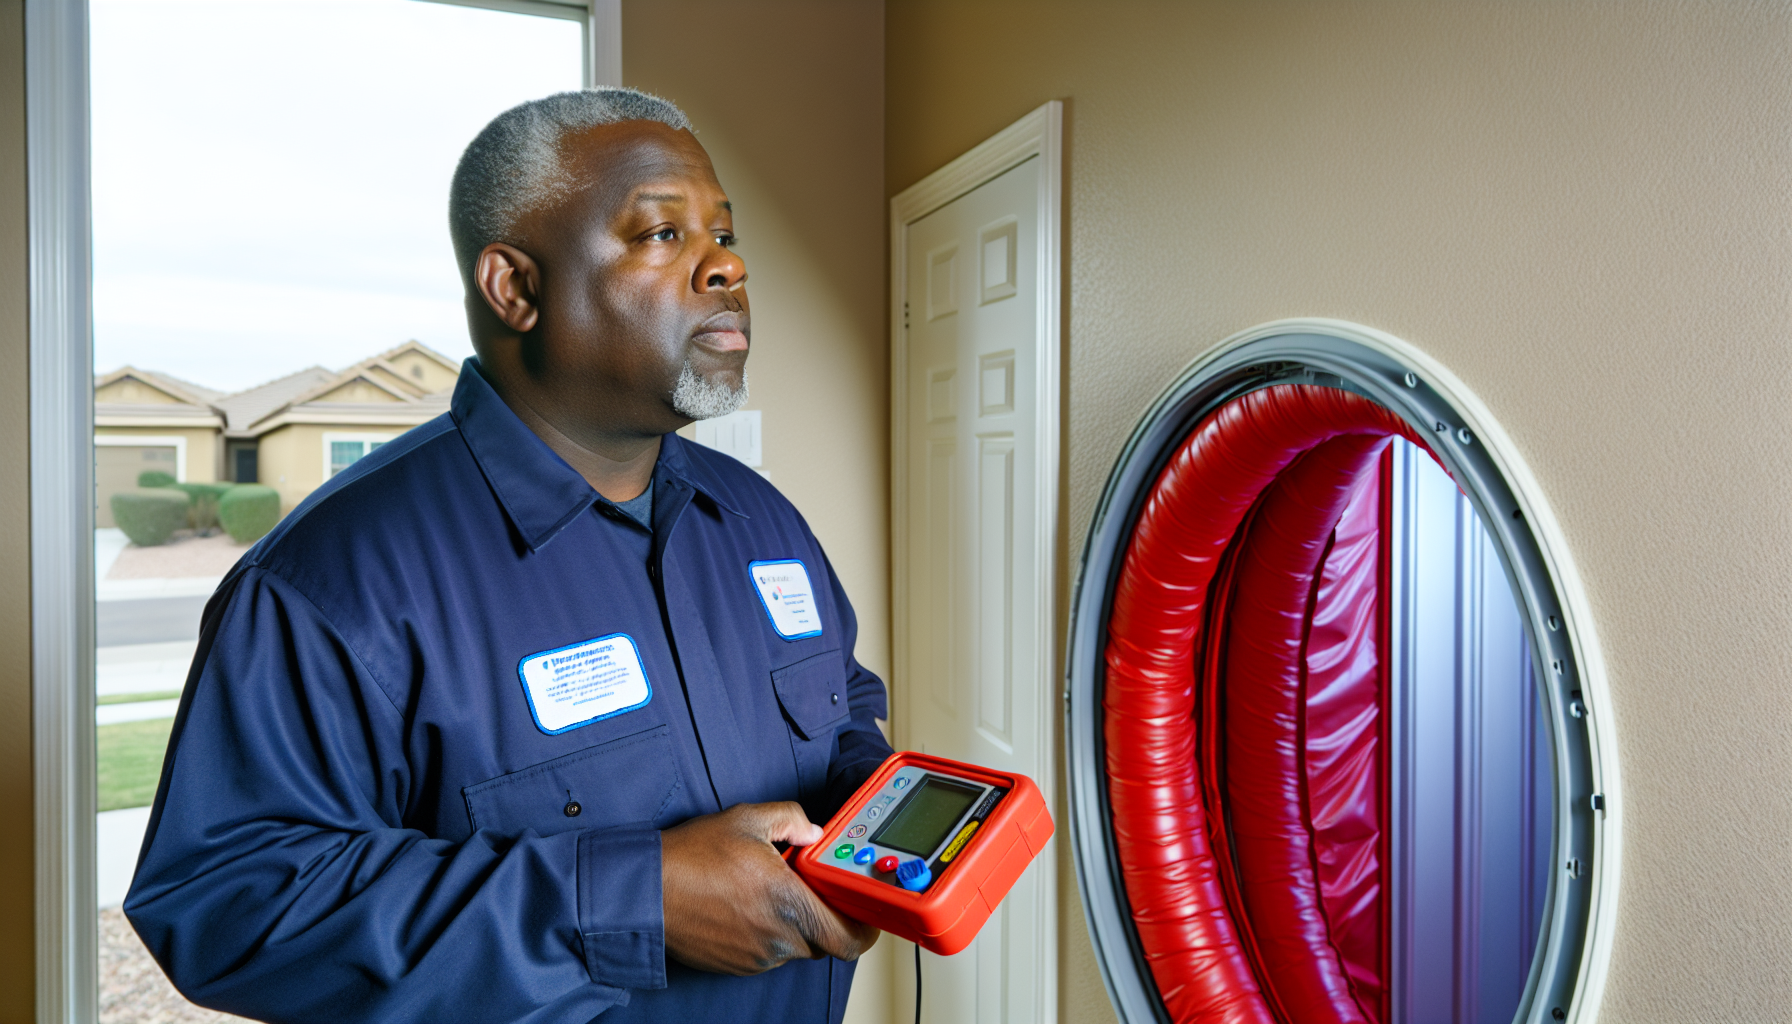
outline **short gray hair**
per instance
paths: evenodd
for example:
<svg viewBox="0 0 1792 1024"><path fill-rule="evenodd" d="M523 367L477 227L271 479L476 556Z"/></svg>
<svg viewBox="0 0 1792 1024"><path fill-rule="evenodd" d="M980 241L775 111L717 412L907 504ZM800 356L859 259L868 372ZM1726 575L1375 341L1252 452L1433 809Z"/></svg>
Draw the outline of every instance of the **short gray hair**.
<svg viewBox="0 0 1792 1024"><path fill-rule="evenodd" d="M672 102L632 88L604 88L560 93L518 105L495 117L470 143L461 158L452 181L449 202L450 229L457 261L470 290L477 255L490 243L507 239L521 215L548 200L565 196L576 185L564 171L559 144L565 135L591 127L631 120L656 121L678 130L692 130L688 117Z"/></svg>

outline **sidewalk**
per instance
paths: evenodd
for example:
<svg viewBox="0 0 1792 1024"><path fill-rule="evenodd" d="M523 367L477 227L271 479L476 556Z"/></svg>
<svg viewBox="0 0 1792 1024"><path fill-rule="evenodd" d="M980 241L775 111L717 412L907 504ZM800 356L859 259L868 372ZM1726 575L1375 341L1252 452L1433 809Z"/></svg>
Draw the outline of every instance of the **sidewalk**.
<svg viewBox="0 0 1792 1024"><path fill-rule="evenodd" d="M96 652L97 694L101 697L138 693L177 691L182 689L197 643L196 639L155 643L102 647Z"/></svg>
<svg viewBox="0 0 1792 1024"><path fill-rule="evenodd" d="M96 849L97 855L97 904L102 909L119 906L127 893L151 812L151 807L137 807L103 812L97 815Z"/></svg>

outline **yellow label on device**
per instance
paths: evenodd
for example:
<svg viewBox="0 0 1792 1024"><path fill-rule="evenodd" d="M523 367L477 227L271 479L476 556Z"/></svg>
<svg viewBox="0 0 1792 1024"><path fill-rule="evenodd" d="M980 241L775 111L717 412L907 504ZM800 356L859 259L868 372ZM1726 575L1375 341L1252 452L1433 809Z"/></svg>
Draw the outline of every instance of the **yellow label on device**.
<svg viewBox="0 0 1792 1024"><path fill-rule="evenodd" d="M949 863L964 846L982 823L978 821L972 821L963 828L940 857L941 864Z"/></svg>

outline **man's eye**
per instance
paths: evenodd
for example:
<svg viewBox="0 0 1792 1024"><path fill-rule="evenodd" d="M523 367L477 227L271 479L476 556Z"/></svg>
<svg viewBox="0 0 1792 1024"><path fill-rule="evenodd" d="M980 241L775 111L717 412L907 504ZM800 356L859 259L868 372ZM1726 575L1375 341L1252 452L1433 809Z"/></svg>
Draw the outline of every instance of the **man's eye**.
<svg viewBox="0 0 1792 1024"><path fill-rule="evenodd" d="M737 240L734 235L727 233L721 233L716 236L717 243L725 248L731 248L736 244Z"/></svg>
<svg viewBox="0 0 1792 1024"><path fill-rule="evenodd" d="M671 241L676 239L676 230L667 226L656 231L649 237L653 240L660 241Z"/></svg>

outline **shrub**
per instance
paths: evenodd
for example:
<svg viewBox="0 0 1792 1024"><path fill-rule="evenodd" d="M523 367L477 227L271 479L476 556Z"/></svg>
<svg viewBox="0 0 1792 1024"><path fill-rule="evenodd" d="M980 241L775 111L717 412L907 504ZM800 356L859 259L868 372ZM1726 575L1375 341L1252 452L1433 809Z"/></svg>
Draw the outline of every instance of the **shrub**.
<svg viewBox="0 0 1792 1024"><path fill-rule="evenodd" d="M218 503L218 515L225 530L237 543L250 543L267 534L280 519L280 499L278 491L269 486L256 484L239 484L228 489Z"/></svg>
<svg viewBox="0 0 1792 1024"><path fill-rule="evenodd" d="M147 470L140 473L137 482L138 488L164 488L174 486L177 482L174 476L164 471L158 470Z"/></svg>
<svg viewBox="0 0 1792 1024"><path fill-rule="evenodd" d="M117 493L111 497L110 504L114 519L132 543L142 547L165 544L175 530L186 524L189 502L187 494L175 488L141 488Z"/></svg>
<svg viewBox="0 0 1792 1024"><path fill-rule="evenodd" d="M219 505L223 495L234 486L228 483L178 483L171 486L184 492L189 498L188 525L201 532L210 531L219 525Z"/></svg>

